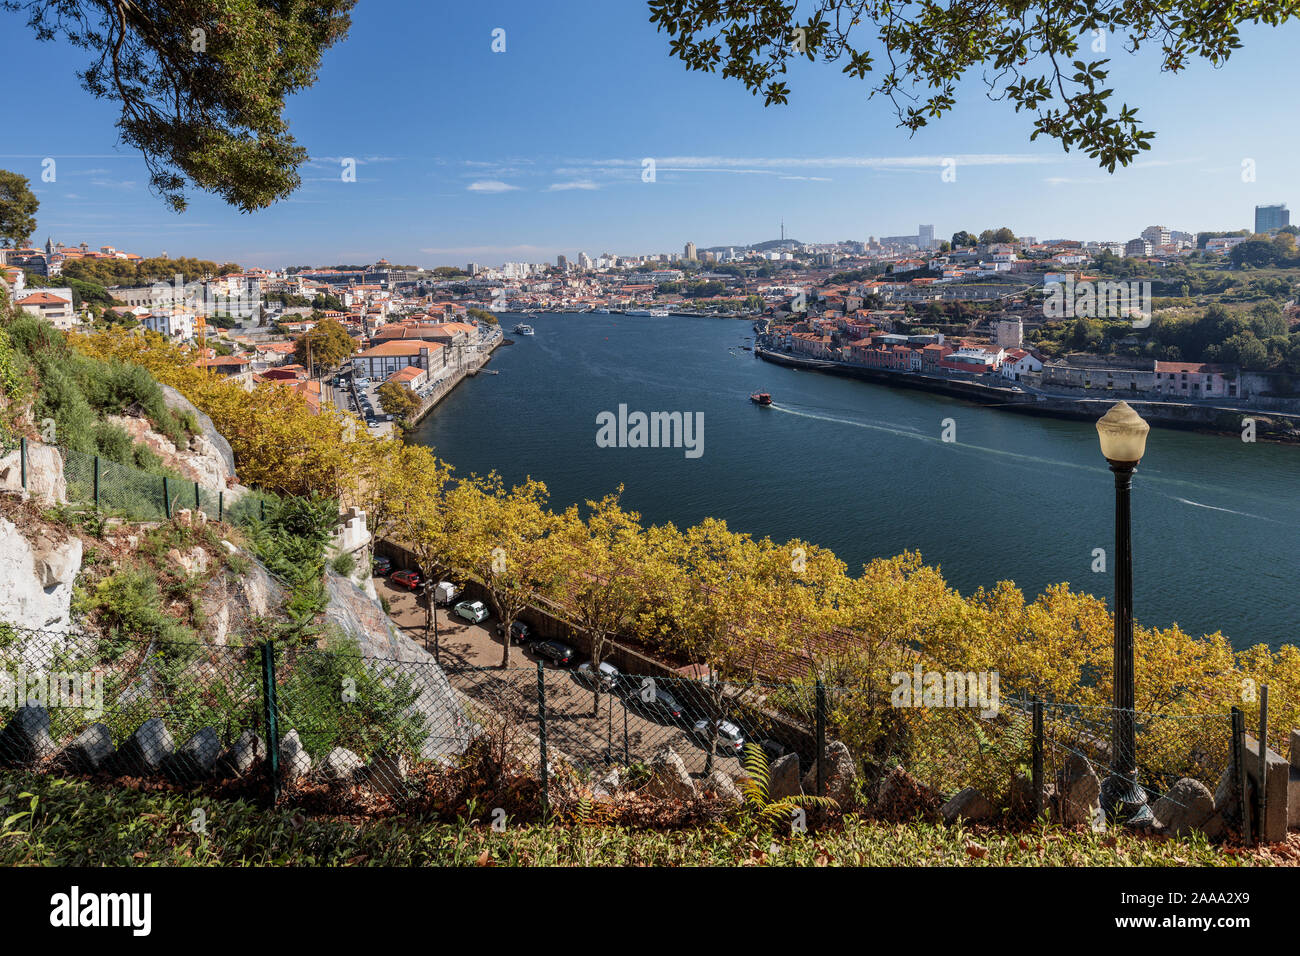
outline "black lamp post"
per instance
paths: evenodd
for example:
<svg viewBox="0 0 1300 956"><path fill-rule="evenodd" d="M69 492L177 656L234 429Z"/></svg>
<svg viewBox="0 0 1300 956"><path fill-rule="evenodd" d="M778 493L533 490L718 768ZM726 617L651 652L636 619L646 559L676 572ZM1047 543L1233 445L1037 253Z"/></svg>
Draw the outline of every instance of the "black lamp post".
<svg viewBox="0 0 1300 956"><path fill-rule="evenodd" d="M1112 741L1111 746L1111 771L1101 788L1101 803L1110 818L1137 826L1148 825L1152 819L1144 791L1137 782L1135 709L1130 492L1133 475L1144 453L1149 426L1126 402L1119 401L1097 423L1101 449L1115 477L1115 585Z"/></svg>

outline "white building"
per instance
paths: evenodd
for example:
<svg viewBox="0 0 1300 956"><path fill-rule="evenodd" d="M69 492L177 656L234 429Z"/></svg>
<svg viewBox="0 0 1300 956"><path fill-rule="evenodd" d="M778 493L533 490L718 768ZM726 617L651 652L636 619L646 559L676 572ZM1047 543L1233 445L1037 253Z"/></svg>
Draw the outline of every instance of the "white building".
<svg viewBox="0 0 1300 956"><path fill-rule="evenodd" d="M1041 372L1043 363L1031 353L1022 349L1017 348L1009 350L1003 360L1000 371L1003 377L1011 381L1021 381L1026 374Z"/></svg>
<svg viewBox="0 0 1300 956"><path fill-rule="evenodd" d="M182 341L195 338L195 312L178 308L154 310L142 319L141 323L144 327L167 337Z"/></svg>
<svg viewBox="0 0 1300 956"><path fill-rule="evenodd" d="M66 331L81 323L73 308L73 294L70 288L39 288L29 290L16 300L16 304L26 312L49 321L58 329Z"/></svg>

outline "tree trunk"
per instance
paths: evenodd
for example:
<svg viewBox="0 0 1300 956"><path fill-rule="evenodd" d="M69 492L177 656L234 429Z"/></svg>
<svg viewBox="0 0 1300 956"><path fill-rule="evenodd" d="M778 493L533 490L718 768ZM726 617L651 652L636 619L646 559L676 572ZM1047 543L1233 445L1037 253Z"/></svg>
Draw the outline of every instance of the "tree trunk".
<svg viewBox="0 0 1300 956"><path fill-rule="evenodd" d="M503 654L501 666L502 669L507 669L510 664L512 641L512 633L513 617L502 616L500 616L503 628Z"/></svg>
<svg viewBox="0 0 1300 956"><path fill-rule="evenodd" d="M600 666L600 660L603 642L598 643L593 637L592 643L591 660L593 672L593 703L592 714L593 718L599 716L600 693L602 685Z"/></svg>

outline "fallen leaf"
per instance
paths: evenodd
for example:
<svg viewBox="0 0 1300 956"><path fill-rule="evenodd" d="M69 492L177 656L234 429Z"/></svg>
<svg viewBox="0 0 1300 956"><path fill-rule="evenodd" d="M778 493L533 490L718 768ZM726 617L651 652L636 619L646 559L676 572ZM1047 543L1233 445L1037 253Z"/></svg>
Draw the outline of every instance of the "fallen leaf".
<svg viewBox="0 0 1300 956"><path fill-rule="evenodd" d="M987 848L977 843L971 842L966 845L966 851L969 856L976 859L982 859L986 857L988 852Z"/></svg>

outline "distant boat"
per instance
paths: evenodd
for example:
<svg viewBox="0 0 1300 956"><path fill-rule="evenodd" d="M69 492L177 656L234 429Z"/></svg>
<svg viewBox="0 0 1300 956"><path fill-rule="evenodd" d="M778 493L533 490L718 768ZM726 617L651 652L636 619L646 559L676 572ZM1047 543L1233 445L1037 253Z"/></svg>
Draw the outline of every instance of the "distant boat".
<svg viewBox="0 0 1300 956"><path fill-rule="evenodd" d="M521 335L530 336L535 334L534 330L532 326L524 323L518 323L512 331Z"/></svg>
<svg viewBox="0 0 1300 956"><path fill-rule="evenodd" d="M771 406L773 403L770 393L760 392L752 393L750 397L752 402L760 406Z"/></svg>

